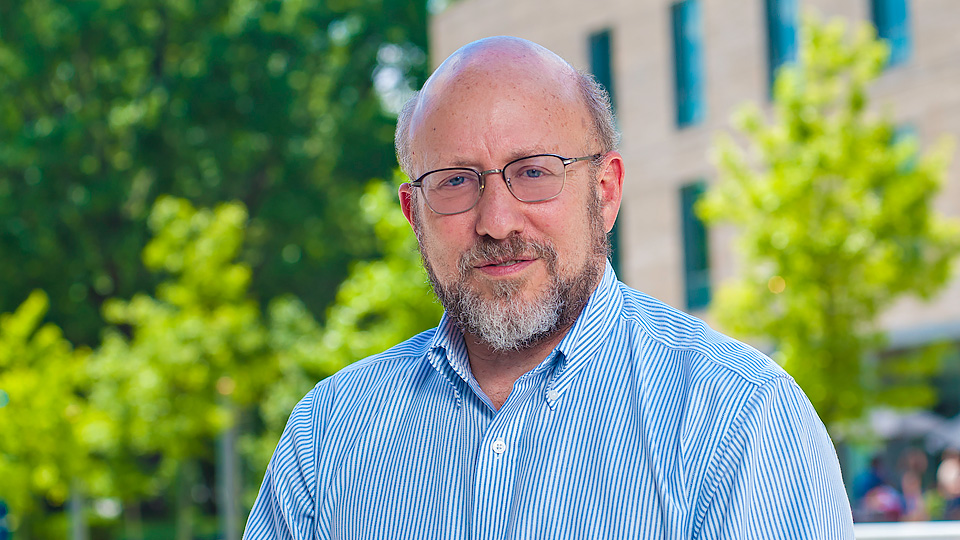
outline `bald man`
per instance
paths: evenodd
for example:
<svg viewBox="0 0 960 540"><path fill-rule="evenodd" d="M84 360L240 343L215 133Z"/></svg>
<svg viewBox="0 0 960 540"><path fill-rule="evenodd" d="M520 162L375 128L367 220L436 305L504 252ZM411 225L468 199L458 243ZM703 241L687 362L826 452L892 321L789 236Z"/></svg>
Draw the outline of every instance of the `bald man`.
<svg viewBox="0 0 960 540"><path fill-rule="evenodd" d="M766 356L619 282L607 260L609 234L619 210L624 168L607 96L594 80L543 47L517 38L497 37L468 44L446 60L401 112L396 137L398 160L411 181L399 187L400 204L418 239L424 265L445 312L437 327L322 380L295 408L267 470L244 539L507 538L818 539L853 538L851 517L833 445L808 400L790 377Z"/></svg>

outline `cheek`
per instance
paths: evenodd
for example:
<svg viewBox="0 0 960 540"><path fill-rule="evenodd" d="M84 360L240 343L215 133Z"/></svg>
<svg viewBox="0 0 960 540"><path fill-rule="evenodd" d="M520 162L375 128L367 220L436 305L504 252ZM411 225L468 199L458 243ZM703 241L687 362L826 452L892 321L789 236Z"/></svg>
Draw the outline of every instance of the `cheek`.
<svg viewBox="0 0 960 540"><path fill-rule="evenodd" d="M452 223L449 217L438 220L417 220L417 237L423 250L429 258L435 272L442 274L456 273L459 259L472 245L468 234L457 235L453 232L464 228L464 224Z"/></svg>
<svg viewBox="0 0 960 540"><path fill-rule="evenodd" d="M570 270L578 270L583 267L584 262L593 252L592 246L595 241L593 231L595 227L593 219L587 207L580 207L575 209L569 208L563 216L563 220L557 224L550 236L558 251L560 267Z"/></svg>

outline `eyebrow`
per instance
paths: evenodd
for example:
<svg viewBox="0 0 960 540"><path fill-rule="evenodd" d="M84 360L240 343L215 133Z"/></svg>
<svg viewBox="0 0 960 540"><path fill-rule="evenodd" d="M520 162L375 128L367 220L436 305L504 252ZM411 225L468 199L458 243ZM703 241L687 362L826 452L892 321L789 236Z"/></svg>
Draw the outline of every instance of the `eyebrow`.
<svg viewBox="0 0 960 540"><path fill-rule="evenodd" d="M497 167L501 167L508 163L521 158L535 155L548 154L555 154L542 148L535 148L533 149L525 149L512 152L504 163L499 164ZM479 170L483 169L475 162L471 160L463 158L456 158L450 162L451 164L444 167L469 168Z"/></svg>

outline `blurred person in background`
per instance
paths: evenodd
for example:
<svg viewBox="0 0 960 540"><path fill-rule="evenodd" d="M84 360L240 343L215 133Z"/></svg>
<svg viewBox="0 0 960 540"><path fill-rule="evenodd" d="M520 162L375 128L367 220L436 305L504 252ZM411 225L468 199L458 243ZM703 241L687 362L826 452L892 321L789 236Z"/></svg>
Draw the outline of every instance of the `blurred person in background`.
<svg viewBox="0 0 960 540"><path fill-rule="evenodd" d="M416 235L427 273L446 312L437 327L322 380L295 408L270 463L243 537L249 539L474 538L853 539L852 519L833 445L809 401L787 373L757 350L711 330L704 323L620 283L607 259L608 239L620 207L624 167L607 95L595 81L543 47L518 38L495 37L468 44L446 59L399 115L397 131L398 159L411 181L399 187L400 205Z"/></svg>
<svg viewBox="0 0 960 540"><path fill-rule="evenodd" d="M944 501L944 519L952 520L956 520L960 519L960 451L954 448L948 448L942 453L941 462L938 468L937 473L938 490Z"/></svg>
<svg viewBox="0 0 960 540"><path fill-rule="evenodd" d="M884 469L881 455L875 455L871 460L869 469L860 474L854 481L854 496L853 515L856 522L889 522L900 521L904 513L904 500L900 492L892 486Z"/></svg>
<svg viewBox="0 0 960 540"><path fill-rule="evenodd" d="M925 492L923 488L923 478L928 468L928 461L926 453L917 448L908 448L900 458L900 464L899 468L902 472L901 479L901 490L904 501L904 513L901 519L905 521L924 521L930 519L925 500Z"/></svg>
<svg viewBox="0 0 960 540"><path fill-rule="evenodd" d="M883 470L882 456L878 454L871 458L869 467L856 476L853 483L853 494L855 502L863 499L870 490L885 483L885 474Z"/></svg>

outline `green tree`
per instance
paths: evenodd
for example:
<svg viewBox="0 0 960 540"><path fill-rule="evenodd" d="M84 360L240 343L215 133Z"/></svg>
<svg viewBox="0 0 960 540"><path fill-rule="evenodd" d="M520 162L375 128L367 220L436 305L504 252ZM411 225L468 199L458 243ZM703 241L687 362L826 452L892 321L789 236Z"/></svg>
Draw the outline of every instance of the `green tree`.
<svg viewBox="0 0 960 540"><path fill-rule="evenodd" d="M0 180L0 260L17 262L0 266L0 310L15 307L23 290L42 288L52 297L50 317L73 343L94 345L103 326L100 305L109 297L127 297L153 288L154 278L137 263L148 236L146 215L160 193L183 197L205 207L226 200L242 200L252 217L244 257L252 269L254 287L261 299L294 292L312 312L322 314L353 258L373 256L372 233L355 223L356 201L367 179L388 177L393 167L393 118L380 101L395 102L404 89L422 80L426 66L426 1L370 0L313 1L251 0L157 0L60 2L55 0L0 1Z"/></svg>
<svg viewBox="0 0 960 540"><path fill-rule="evenodd" d="M189 492L196 482L196 461L213 459L212 441L235 425L242 410L259 400L264 385L278 376L258 304L250 297L251 268L237 261L245 236L248 215L240 203L224 203L213 209L196 209L184 199L161 197L151 211L149 224L155 235L143 252L145 267L168 276L157 288L155 298L141 293L128 300L110 299L104 307L107 320L116 326L108 330L101 345L89 362L89 370L96 383L89 392L91 405L117 422L116 444L110 457L115 472L113 488L134 513L137 499L159 493L175 476L179 538L190 537L192 509ZM145 458L153 456L154 466L144 467Z"/></svg>
<svg viewBox="0 0 960 540"><path fill-rule="evenodd" d="M43 291L33 291L14 313L0 315L0 463L0 496L10 507L12 525L17 538L28 539L39 537L62 538L66 535L65 520L41 519L47 506L63 506L72 489L84 486L90 489L102 488L109 473L105 463L94 456L111 445L112 421L108 416L90 408L82 396L91 384L83 369L91 351L84 349L74 349L55 325L41 322L50 305Z"/></svg>
<svg viewBox="0 0 960 540"><path fill-rule="evenodd" d="M59 506L78 485L94 496L115 496L125 502L126 537L139 538L139 500L169 494L178 504L178 531L182 538L190 534L192 513L186 493L195 483L196 462L213 460L213 440L242 423L246 428L241 440L250 457L251 477L260 477L291 408L313 384L353 361L377 353L436 323L442 311L433 296L420 262L415 238L401 213L393 187L378 179L369 183L360 203L362 221L375 230L381 258L355 263L323 325L291 294L272 300L266 322L250 292L251 268L238 260L246 237L247 215L241 203L222 204L213 209L197 209L184 199L160 197L147 220L153 235L143 252L144 266L162 278L153 296L141 293L128 300L108 299L103 308L110 324L98 349L74 351L52 323L37 329L48 307L46 295L37 291L15 314L0 317L0 400L4 429L0 431L0 477L21 489L2 488L27 538L30 526L43 537L63 537L63 514L45 511L40 499ZM50 522L53 515L62 525L56 530L37 530L38 523Z"/></svg>
<svg viewBox="0 0 960 540"><path fill-rule="evenodd" d="M328 312L325 325L320 326L294 297L280 298L270 304L270 343L277 356L281 374L268 389L260 407L266 433L245 443L250 456L251 476L256 477L262 474L289 414L296 402L319 380L355 361L385 350L418 333L436 325L443 311L435 298L420 260L416 239L401 211L395 188L404 179L397 173L394 186L381 181L370 181L360 202L361 219L375 230L381 258L354 263L349 276L339 287L335 302Z"/></svg>
<svg viewBox="0 0 960 540"><path fill-rule="evenodd" d="M756 106L746 106L736 114L733 121L748 144L744 149L727 136L719 139L714 150L721 181L711 189L697 209L709 224L731 223L739 229L740 277L720 289L712 310L720 324L736 335L766 339L775 349L774 357L796 378L827 424L860 416L864 408L891 397L869 381L863 370L866 359L882 347L882 336L876 325L877 316L906 294L929 298L951 278L951 262L960 249L960 227L935 212L932 205L945 175L948 153L944 144L921 157L915 138L899 138L888 114L874 114L868 106L868 84L882 72L888 51L866 24L850 36L842 20L824 24L811 16L803 23L799 61L777 74L771 117L768 121ZM909 393L899 393L900 405L921 404L932 396L922 384Z"/></svg>
<svg viewBox="0 0 960 540"><path fill-rule="evenodd" d="M415 236L401 211L395 186L407 179L398 173L392 186L382 182L370 182L360 202L363 220L373 226L382 258L354 263L348 278L339 286L336 302L329 311L322 335L322 341L326 357L345 364L382 351L420 332L436 325L443 311L433 292L422 264Z"/></svg>

